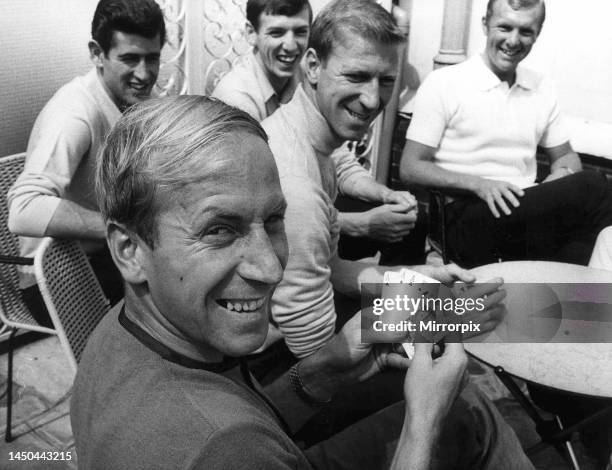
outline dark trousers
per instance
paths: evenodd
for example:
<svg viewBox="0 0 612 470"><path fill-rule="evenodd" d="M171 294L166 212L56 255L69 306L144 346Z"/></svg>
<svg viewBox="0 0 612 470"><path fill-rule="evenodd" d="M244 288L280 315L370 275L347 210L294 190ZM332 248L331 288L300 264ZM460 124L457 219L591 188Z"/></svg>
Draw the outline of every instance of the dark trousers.
<svg viewBox="0 0 612 470"><path fill-rule="evenodd" d="M588 263L597 235L603 228L612 224L612 186L603 174L592 171L583 171L566 177L525 189L525 195L519 199L521 207L511 208L512 214L508 216L502 214L499 219L494 218L486 203L474 196L460 198L446 206L446 221L447 245L450 259L467 268L504 260L550 260L584 265Z"/></svg>
<svg viewBox="0 0 612 470"><path fill-rule="evenodd" d="M425 240L427 232L427 220L419 215L416 225L410 233L399 242L395 243L387 243L369 238L353 237L341 234L338 245L338 253L341 259L354 260L374 256L379 250L381 253L380 264L388 266L423 264L425 260ZM344 196L338 196L334 205L340 212L365 212L381 204L367 202Z"/></svg>

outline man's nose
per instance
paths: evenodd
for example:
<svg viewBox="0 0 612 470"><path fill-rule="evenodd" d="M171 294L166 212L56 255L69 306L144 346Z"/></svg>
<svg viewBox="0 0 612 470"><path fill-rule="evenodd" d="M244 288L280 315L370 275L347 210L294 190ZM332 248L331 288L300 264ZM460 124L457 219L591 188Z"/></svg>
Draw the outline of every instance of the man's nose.
<svg viewBox="0 0 612 470"><path fill-rule="evenodd" d="M283 268L277 252L266 230L262 228L255 231L248 236L245 246L241 255L242 259L239 264L238 271L239 275L245 279L252 280L267 284L276 284L281 281L283 273Z"/></svg>
<svg viewBox="0 0 612 470"><path fill-rule="evenodd" d="M144 58L140 60L133 72L134 75L137 79L145 81L149 79L152 73L149 65Z"/></svg>
<svg viewBox="0 0 612 470"><path fill-rule="evenodd" d="M514 47L518 46L520 43L520 35L518 31L517 30L513 30L508 33L508 35L506 41L509 46Z"/></svg>
<svg viewBox="0 0 612 470"><path fill-rule="evenodd" d="M380 87L378 79L373 79L363 84L361 92L360 100L363 107L369 110L375 110L379 108L380 104Z"/></svg>
<svg viewBox="0 0 612 470"><path fill-rule="evenodd" d="M285 52L294 52L297 48L297 42L295 36L295 35L292 31L288 31L283 37L282 46Z"/></svg>

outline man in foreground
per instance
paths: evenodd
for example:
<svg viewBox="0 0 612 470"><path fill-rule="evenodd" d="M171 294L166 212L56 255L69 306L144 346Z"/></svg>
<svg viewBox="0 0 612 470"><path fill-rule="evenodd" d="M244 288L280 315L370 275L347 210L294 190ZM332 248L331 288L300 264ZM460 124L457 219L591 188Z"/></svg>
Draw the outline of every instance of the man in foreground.
<svg viewBox="0 0 612 470"><path fill-rule="evenodd" d="M10 230L21 236L21 256L33 257L42 236L79 239L88 253L91 264L107 295L113 304L122 297L122 282L109 256L104 241L104 224L98 209L93 190L94 171L97 153L107 133L127 107L149 98L158 76L161 50L165 40L165 26L162 12L154 0L101 0L97 6L92 23L92 38L88 45L94 68L85 75L76 78L61 88L44 107L34 125L28 144L25 168L8 194ZM21 283L27 297L39 297L32 271L24 273Z"/></svg>
<svg viewBox="0 0 612 470"><path fill-rule="evenodd" d="M102 321L88 342L79 367L71 407L71 418L81 469L254 468L271 469L342 468L403 469L454 468L531 468L525 456L516 452L518 444L509 429L491 427L498 411L474 400L468 408L462 398L455 401L472 425L467 428L445 428L444 419L460 389L467 358L460 343L448 344L442 357L432 361L432 345L418 344L403 390L406 400L359 423L336 436L302 452L290 437L337 389L367 379L386 367L406 367L409 362L383 345L361 344L359 319L356 315L327 345L299 363L263 390L253 379L241 357L261 347L267 334L271 296L282 275L288 254L283 218L286 206L274 161L259 124L245 113L205 97L182 97L146 102L123 116L109 136L97 167L97 191L111 254L125 282L125 303L114 308ZM461 397L472 393L469 386Z"/></svg>
<svg viewBox="0 0 612 470"><path fill-rule="evenodd" d="M451 202L446 205L447 239L450 259L465 267L511 259L547 259L587 265L597 234L605 227L612 224L612 192L604 175L582 170L581 161L570 145L567 131L563 126L553 85L549 80L519 64L530 52L542 29L545 17L544 0L490 0L482 24L487 39L484 53L459 64L432 72L419 89L400 168L401 178L406 182L441 188L451 196ZM539 185L535 185L537 147L551 160L551 174Z"/></svg>

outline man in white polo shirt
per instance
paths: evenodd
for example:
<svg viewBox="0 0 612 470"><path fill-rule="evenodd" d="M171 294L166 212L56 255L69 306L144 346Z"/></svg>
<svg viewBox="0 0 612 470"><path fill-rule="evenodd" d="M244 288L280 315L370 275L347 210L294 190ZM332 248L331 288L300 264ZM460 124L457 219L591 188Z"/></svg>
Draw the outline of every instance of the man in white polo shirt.
<svg viewBox="0 0 612 470"><path fill-rule="evenodd" d="M596 237L600 230L612 223L611 189L602 175L582 170L580 159L573 150L562 122L553 85L549 80L518 64L528 55L540 32L545 18L544 0L489 0L483 26L487 39L484 53L473 57L463 63L431 72L417 93L413 119L409 128L400 170L402 180L448 190L453 201L446 205L447 221L447 241L450 258L466 267L493 262L499 259L547 259L587 264ZM551 161L551 174L539 185L535 186L537 146Z"/></svg>

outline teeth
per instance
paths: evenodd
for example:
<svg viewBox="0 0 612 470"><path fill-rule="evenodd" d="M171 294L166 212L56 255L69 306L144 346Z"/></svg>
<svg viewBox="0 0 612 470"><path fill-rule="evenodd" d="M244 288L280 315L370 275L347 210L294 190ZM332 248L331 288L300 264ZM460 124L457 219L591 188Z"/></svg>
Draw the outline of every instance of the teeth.
<svg viewBox="0 0 612 470"><path fill-rule="evenodd" d="M350 114L352 116L364 121L366 120L366 116L364 115L359 114L347 109L347 110Z"/></svg>
<svg viewBox="0 0 612 470"><path fill-rule="evenodd" d="M254 311L260 308L265 302L265 298L255 299L257 300L243 301L231 301L221 300L217 301L220 305L231 311L246 312Z"/></svg>
<svg viewBox="0 0 612 470"><path fill-rule="evenodd" d="M297 56L277 56L277 59L282 62L285 63L293 63L296 59Z"/></svg>

